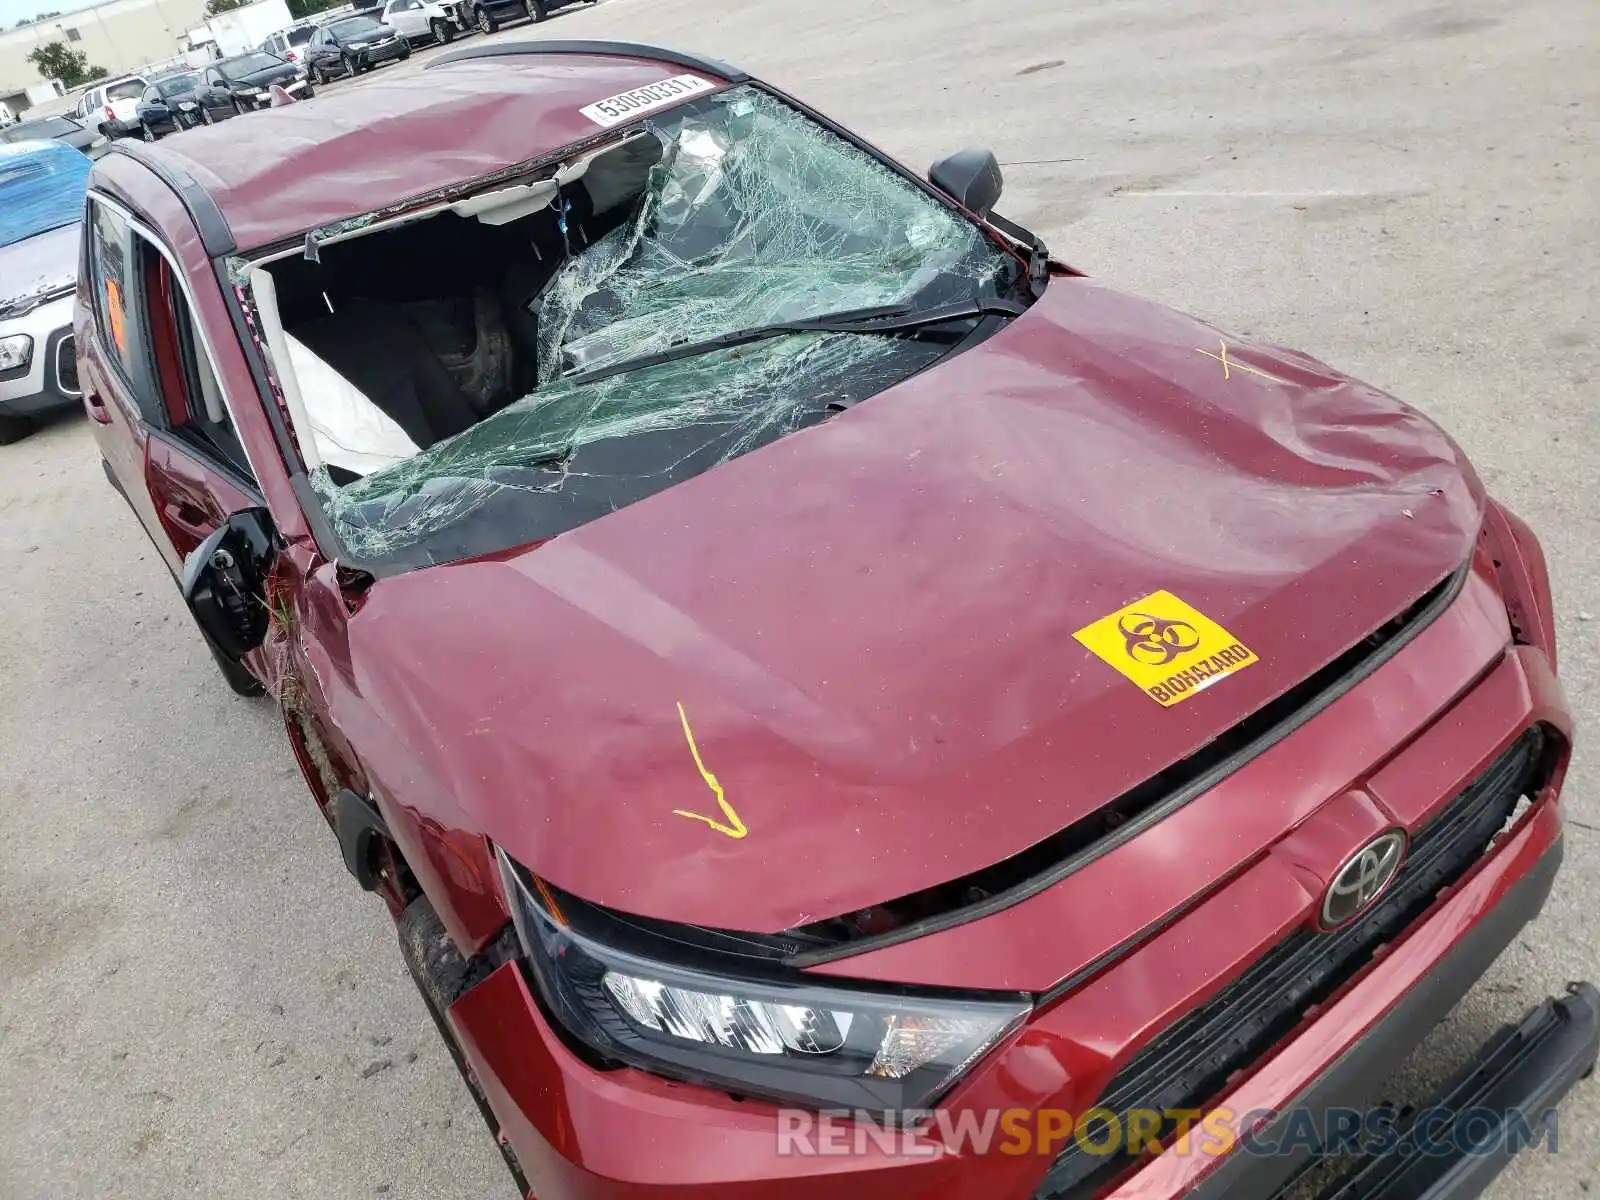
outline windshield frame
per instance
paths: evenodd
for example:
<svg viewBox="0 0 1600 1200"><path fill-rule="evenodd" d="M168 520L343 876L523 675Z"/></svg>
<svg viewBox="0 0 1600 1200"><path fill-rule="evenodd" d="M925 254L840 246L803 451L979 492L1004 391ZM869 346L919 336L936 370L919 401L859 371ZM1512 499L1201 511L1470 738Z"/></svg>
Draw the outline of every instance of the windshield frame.
<svg viewBox="0 0 1600 1200"><path fill-rule="evenodd" d="M786 105L976 229L999 252L1012 260L1019 283L1027 274L1027 248L877 146L790 93L763 80L741 76L680 104L649 112L543 154L480 177L460 181L437 193L420 194L377 211L352 214L334 226L308 227L293 236L237 256L223 256L215 260L227 304L275 438L302 516L322 557L344 568L376 580L470 559L460 557L439 563L420 555L367 556L345 541L313 485L278 382L280 370L266 351L264 340L247 332L260 327L261 318L245 281L250 271L303 250L307 240L323 229L344 236L370 236L398 226L443 202L490 191L507 183L536 177L586 153L618 143L652 121L741 86L759 91ZM539 541L530 537L487 554L507 556ZM943 355L925 370L942 365L950 355ZM952 354L968 348L964 341Z"/></svg>
<svg viewBox="0 0 1600 1200"><path fill-rule="evenodd" d="M362 32L367 31L375 33L388 28L380 18L362 15L343 18L329 23L325 27L331 36L336 40L351 36L360 36Z"/></svg>
<svg viewBox="0 0 1600 1200"><path fill-rule="evenodd" d="M276 55L257 50L222 60L212 65L218 74L230 82L239 82L243 76L256 74L273 68L272 63L282 66L289 66L288 61ZM233 69L240 63L257 58L270 59L271 63L240 70Z"/></svg>

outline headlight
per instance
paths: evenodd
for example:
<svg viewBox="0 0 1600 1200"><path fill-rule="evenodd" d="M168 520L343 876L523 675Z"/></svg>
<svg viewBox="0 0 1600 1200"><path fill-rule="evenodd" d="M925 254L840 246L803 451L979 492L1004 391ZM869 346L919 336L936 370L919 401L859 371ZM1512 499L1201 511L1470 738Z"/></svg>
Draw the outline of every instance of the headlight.
<svg viewBox="0 0 1600 1200"><path fill-rule="evenodd" d="M31 360L33 345L33 340L30 335L21 334L0 338L0 370L10 370L27 366Z"/></svg>
<svg viewBox="0 0 1600 1200"><path fill-rule="evenodd" d="M178 106L180 111L188 112L196 109L197 105L193 102L180 102Z"/></svg>
<svg viewBox="0 0 1600 1200"><path fill-rule="evenodd" d="M260 94L261 89L254 87L242 87L237 90L237 94L243 97L253 97Z"/></svg>
<svg viewBox="0 0 1600 1200"><path fill-rule="evenodd" d="M1032 1007L1027 998L1013 993L978 996L825 982L782 967L776 956L719 950L710 941L679 941L652 931L661 924L630 919L562 895L497 851L504 886L523 947L546 1005L564 1031L602 1055L654 1073L742 1094L822 1108L851 1108L883 1112L928 1109L981 1056L1025 1018ZM662 949L673 956L672 963L651 954Z"/></svg>
<svg viewBox="0 0 1600 1200"><path fill-rule="evenodd" d="M356 50L363 50L368 48L371 43L363 41L361 42L350 43L347 49Z"/></svg>

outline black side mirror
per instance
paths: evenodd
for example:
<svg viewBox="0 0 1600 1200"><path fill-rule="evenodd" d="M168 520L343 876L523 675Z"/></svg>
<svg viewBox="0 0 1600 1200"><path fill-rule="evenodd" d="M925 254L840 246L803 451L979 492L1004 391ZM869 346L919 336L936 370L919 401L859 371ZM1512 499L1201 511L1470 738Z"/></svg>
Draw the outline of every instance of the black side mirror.
<svg viewBox="0 0 1600 1200"><path fill-rule="evenodd" d="M266 635L268 619L264 584L276 551L277 535L269 513L263 508L250 508L232 514L226 523L210 534L186 559L180 582L182 595L204 633L224 656L234 661L260 646Z"/></svg>
<svg viewBox="0 0 1600 1200"><path fill-rule="evenodd" d="M959 151L940 160L931 167L928 174L930 182L970 212L986 217L1002 194L1003 181L1000 165L992 151L977 149Z"/></svg>

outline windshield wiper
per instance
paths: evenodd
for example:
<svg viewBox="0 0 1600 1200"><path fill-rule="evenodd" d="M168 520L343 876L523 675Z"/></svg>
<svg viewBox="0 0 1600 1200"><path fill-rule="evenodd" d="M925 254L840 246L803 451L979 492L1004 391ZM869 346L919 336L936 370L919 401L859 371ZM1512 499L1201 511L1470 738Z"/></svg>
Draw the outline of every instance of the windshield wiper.
<svg viewBox="0 0 1600 1200"><path fill-rule="evenodd" d="M923 309L913 309L906 305L861 309L746 328L695 342L684 343L652 354L562 377L568 383L592 383L615 375L783 335L798 333L843 333L876 334L911 333L923 328L988 315L1017 316L1026 311L1026 305L998 297L982 297L969 301Z"/></svg>

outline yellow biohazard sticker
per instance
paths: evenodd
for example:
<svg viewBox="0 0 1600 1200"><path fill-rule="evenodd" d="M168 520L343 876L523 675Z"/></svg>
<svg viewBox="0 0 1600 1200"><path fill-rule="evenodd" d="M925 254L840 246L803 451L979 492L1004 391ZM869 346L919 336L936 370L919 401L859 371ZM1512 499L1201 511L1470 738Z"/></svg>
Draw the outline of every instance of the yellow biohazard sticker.
<svg viewBox="0 0 1600 1200"><path fill-rule="evenodd" d="M1175 705L1218 682L1222 678L1259 660L1257 656L1229 632L1164 589L1144 597L1075 632L1074 638L1164 707Z"/></svg>

